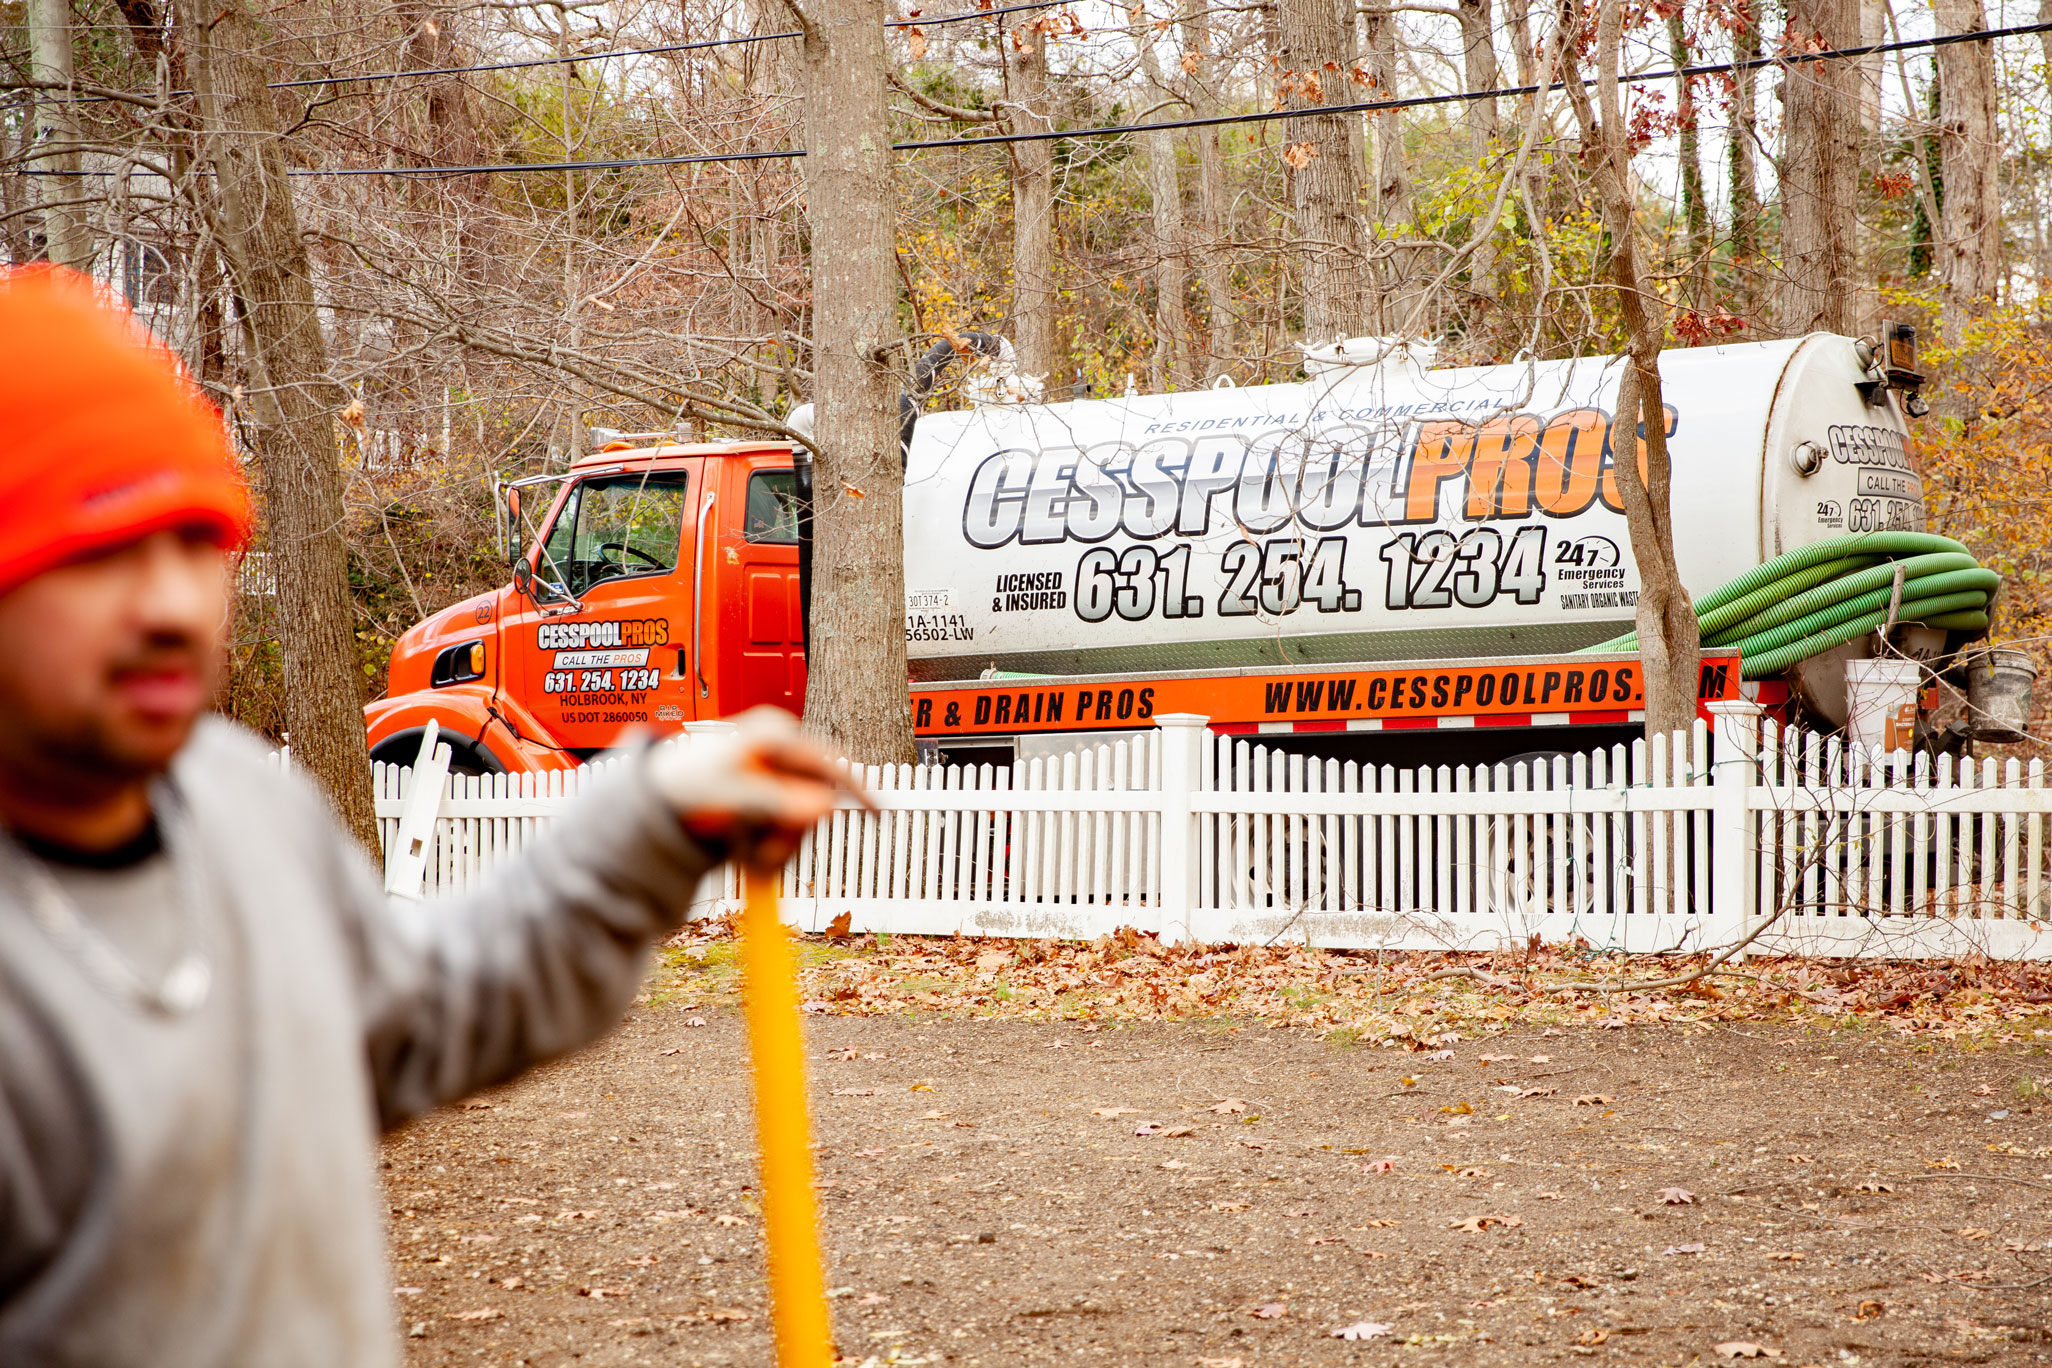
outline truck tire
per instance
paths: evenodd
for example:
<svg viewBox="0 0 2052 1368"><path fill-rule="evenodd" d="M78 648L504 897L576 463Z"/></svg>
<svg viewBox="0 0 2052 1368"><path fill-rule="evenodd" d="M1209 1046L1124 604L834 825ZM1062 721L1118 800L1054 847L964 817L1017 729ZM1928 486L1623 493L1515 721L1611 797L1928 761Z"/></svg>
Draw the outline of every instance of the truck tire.
<svg viewBox="0 0 2052 1368"><path fill-rule="evenodd" d="M468 777L506 773L505 768L486 747L445 730L440 737L450 748L450 773ZM423 728L409 728L386 739L370 751L372 761L410 767L418 757Z"/></svg>

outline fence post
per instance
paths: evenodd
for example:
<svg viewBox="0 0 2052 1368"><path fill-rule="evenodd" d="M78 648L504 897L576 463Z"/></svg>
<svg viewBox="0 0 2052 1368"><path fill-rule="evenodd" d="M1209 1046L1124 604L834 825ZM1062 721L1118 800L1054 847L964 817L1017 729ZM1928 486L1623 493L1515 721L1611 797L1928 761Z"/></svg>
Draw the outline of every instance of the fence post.
<svg viewBox="0 0 2052 1368"><path fill-rule="evenodd" d="M1708 703L1714 729L1713 758L1714 771L1711 902L1708 943L1714 947L1741 939L1753 925L1757 911L1757 827L1748 805L1750 790L1758 784L1762 705L1745 699Z"/></svg>
<svg viewBox="0 0 2052 1368"><path fill-rule="evenodd" d="M1198 844L1190 799L1201 779L1201 754L1208 718L1197 714L1162 714L1155 717L1161 746L1160 900L1159 935L1166 944L1196 940L1197 854Z"/></svg>
<svg viewBox="0 0 2052 1368"><path fill-rule="evenodd" d="M427 865L451 760L451 747L439 743L439 723L431 720L427 725L410 776L410 784L393 842L386 852L385 889L388 895L416 901L423 897Z"/></svg>
<svg viewBox="0 0 2052 1368"><path fill-rule="evenodd" d="M684 920L690 922L719 916L723 911L739 910L741 894L739 869L728 860L709 873L695 889ZM722 719L684 722L682 729L687 737L710 737L734 733L737 724Z"/></svg>

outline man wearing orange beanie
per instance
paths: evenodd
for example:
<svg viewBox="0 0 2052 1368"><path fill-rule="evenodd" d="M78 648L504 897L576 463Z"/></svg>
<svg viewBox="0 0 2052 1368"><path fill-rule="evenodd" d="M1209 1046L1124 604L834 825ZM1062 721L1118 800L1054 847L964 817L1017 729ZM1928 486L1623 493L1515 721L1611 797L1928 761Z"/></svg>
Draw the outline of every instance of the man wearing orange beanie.
<svg viewBox="0 0 2052 1368"><path fill-rule="evenodd" d="M203 713L223 667L233 554L250 536L250 499L218 416L128 317L103 308L81 277L36 268L0 274L0 1365L376 1367L398 1362L376 1175L376 1131L590 1041L615 1021L639 981L646 944L676 925L700 876L723 854L774 861L833 804L834 769L782 721L752 715L729 741L642 747L520 861L469 899L393 906L312 785L271 765L258 739Z"/></svg>

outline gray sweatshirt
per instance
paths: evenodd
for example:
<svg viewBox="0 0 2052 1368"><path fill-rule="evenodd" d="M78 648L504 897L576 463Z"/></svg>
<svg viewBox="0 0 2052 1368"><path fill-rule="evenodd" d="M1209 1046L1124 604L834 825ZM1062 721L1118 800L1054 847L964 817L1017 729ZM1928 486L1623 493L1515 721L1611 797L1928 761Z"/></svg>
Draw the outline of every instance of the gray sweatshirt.
<svg viewBox="0 0 2052 1368"><path fill-rule="evenodd" d="M164 1016L110 990L27 909L17 869L0 868L0 1366L184 1367L375 1368L399 1361L375 1151L379 1131L591 1041L617 1020L639 982L649 942L678 923L709 860L649 787L639 757L577 804L546 838L468 897L425 904L388 902L370 865L305 779L275 769L254 737L209 719L180 756L168 781L182 820L165 823L168 877L146 885L184 898L144 935L127 936L117 907L94 921L148 976L196 936L214 977L206 1005L184 1016Z"/></svg>

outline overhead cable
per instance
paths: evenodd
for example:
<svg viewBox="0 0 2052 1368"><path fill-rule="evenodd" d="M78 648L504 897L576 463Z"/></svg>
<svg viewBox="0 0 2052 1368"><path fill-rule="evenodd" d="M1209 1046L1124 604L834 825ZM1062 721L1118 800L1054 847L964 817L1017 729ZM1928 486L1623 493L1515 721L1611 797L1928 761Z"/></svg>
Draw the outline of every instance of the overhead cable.
<svg viewBox="0 0 2052 1368"><path fill-rule="evenodd" d="M667 55L723 47L738 46L803 37L802 31L794 30L581 54L564 54L526 59L436 68L422 68L351 75L330 75L267 83L266 89L283 90L518 70L640 56ZM1023 3L939 16L885 21L885 28L925 28L949 25L1024 11L1050 8L1064 0L1029 0ZM108 101L107 95L78 96L74 103L98 103ZM190 96L190 89L167 92L172 97ZM156 98L152 92L134 92L141 98Z"/></svg>
<svg viewBox="0 0 2052 1368"><path fill-rule="evenodd" d="M1532 95L1565 89L1565 81L1488 89L1167 121L893 142L894 151L926 151L1065 139L1080 139L1382 112ZM1622 84L1642 84L1773 68L1796 68L1828 61L1859 60L1879 55L2052 32L2052 20L2021 25L1803 53L1663 69L1620 75ZM785 160L806 156L803 148L765 151L549 162L497 163L447 166L292 168L286 174L294 176L442 176L612 170L683 165ZM92 175L112 172L23 169L13 175Z"/></svg>

